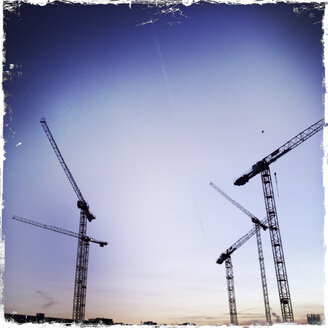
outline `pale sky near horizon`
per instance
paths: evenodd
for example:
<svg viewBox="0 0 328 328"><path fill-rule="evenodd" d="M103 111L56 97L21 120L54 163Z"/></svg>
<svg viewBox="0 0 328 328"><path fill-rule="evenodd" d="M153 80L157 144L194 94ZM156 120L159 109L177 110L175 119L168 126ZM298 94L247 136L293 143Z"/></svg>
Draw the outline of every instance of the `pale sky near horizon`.
<svg viewBox="0 0 328 328"><path fill-rule="evenodd" d="M260 219L266 217L260 177L256 177L243 187L234 186L232 182L258 161L306 128L323 117L322 10L290 4L240 6L205 4L175 7L173 14L160 13L160 8L135 5L82 6L62 4L41 6L22 5L17 12L5 15L6 49L5 71L10 71L12 77L4 83L7 107L4 132L5 140L3 233L6 243L4 301L5 311L26 314L41 312L54 317L71 317L77 240L11 220L16 215L77 232L79 220L76 197L39 123L44 115L68 166L97 219L88 225L88 235L110 243L106 248L90 245L86 317L108 317L117 322L134 323L150 320L160 323L226 324L230 322L224 265L214 263L220 254L253 227L251 221L208 186L211 180ZM272 165L271 171L277 173L279 197L274 183L278 213L295 320L304 322L307 313L323 313L324 264L323 232L322 131ZM256 243L255 237L232 255L239 323L263 322L265 318ZM262 236L271 309L276 315L281 316L269 237L265 231Z"/></svg>

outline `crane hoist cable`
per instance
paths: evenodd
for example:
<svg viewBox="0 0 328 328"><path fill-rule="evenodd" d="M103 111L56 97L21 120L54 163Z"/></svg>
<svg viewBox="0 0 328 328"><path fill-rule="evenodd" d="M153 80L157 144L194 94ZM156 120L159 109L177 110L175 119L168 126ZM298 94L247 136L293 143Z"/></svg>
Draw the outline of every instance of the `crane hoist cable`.
<svg viewBox="0 0 328 328"><path fill-rule="evenodd" d="M274 173L275 181L276 185L277 195L279 198L279 193L278 186L277 175L275 171Z"/></svg>

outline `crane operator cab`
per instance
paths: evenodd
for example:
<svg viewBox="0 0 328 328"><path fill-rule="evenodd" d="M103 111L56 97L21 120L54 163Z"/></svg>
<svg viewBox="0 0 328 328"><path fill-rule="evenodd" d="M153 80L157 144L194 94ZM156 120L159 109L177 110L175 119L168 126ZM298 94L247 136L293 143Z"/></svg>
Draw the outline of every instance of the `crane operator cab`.
<svg viewBox="0 0 328 328"><path fill-rule="evenodd" d="M78 200L77 203L77 207L85 212L88 220L90 222L95 219L95 216L94 215L90 213L88 204L85 202Z"/></svg>
<svg viewBox="0 0 328 328"><path fill-rule="evenodd" d="M267 169L268 168L268 164L263 160L259 161L255 164L252 167L252 173L255 175Z"/></svg>
<svg viewBox="0 0 328 328"><path fill-rule="evenodd" d="M218 264L222 264L226 259L230 257L230 254L228 253L222 253L219 258L216 262Z"/></svg>

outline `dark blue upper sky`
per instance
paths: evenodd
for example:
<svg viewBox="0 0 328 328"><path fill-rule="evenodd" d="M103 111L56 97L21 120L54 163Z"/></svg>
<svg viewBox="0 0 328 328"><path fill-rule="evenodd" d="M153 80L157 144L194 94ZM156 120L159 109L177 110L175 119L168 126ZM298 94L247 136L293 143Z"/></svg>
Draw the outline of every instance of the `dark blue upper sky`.
<svg viewBox="0 0 328 328"><path fill-rule="evenodd" d="M185 74L189 67L207 61L211 62L220 57L227 57L235 62L236 70L247 60L252 65L254 60L272 58L275 52L281 50L287 61L300 61L299 65L310 66L314 76L322 76L322 66L320 60L312 61L316 57L321 56L322 46L320 42L322 35L321 24L313 24L321 21L322 11L307 11L300 16L293 13L293 5L239 6L217 5L203 3L188 7L180 6L184 16L180 15L160 14L160 9L141 5L130 8L126 5L103 5L95 6L58 4L43 6L20 5L19 14L8 14L5 18L8 23L5 27L6 37L6 68L11 63L18 63L24 67L24 81L17 81L6 85L6 90L21 91L14 99L29 107L29 111L24 110L25 115L18 116L25 119L43 102L49 101L49 94L56 98L56 93L69 92L72 83L87 94L92 93L92 88L112 88L133 73L138 74L145 70L160 71L158 51L158 43L168 65L167 70L177 70L181 74ZM139 26L137 24L159 18L155 23ZM111 77L104 83L104 75ZM308 18L310 12L315 13L314 17ZM300 55L295 59L294 51ZM14 115L19 114L16 108Z"/></svg>

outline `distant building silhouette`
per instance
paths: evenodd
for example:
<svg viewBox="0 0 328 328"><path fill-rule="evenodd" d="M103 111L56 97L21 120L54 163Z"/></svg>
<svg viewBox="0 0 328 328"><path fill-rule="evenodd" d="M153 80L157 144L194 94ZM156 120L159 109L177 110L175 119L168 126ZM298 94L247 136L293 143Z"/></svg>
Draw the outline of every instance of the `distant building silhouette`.
<svg viewBox="0 0 328 328"><path fill-rule="evenodd" d="M114 325L114 323L112 319L106 318L96 318L92 319L88 319L87 322L88 323L93 324L110 325Z"/></svg>
<svg viewBox="0 0 328 328"><path fill-rule="evenodd" d="M17 323L43 323L47 322L48 323L52 323L56 322L57 323L72 324L74 321L71 319L60 318L52 317L46 317L44 313L37 313L35 316L29 315L9 313L5 313L5 320L9 321L13 321ZM106 318L93 318L95 319L84 320L83 323L92 324L110 325L114 325L114 323L112 319Z"/></svg>
<svg viewBox="0 0 328 328"><path fill-rule="evenodd" d="M145 325L157 325L157 323L152 321L146 321L141 324Z"/></svg>
<svg viewBox="0 0 328 328"><path fill-rule="evenodd" d="M11 314L5 313L5 320L9 321L13 321L17 323L32 323L36 322L36 316L25 315L19 314Z"/></svg>
<svg viewBox="0 0 328 328"><path fill-rule="evenodd" d="M36 316L36 321L37 323L41 323L45 322L45 314L43 313L37 313Z"/></svg>
<svg viewBox="0 0 328 328"><path fill-rule="evenodd" d="M186 326L188 325L189 326L196 326L196 324L191 322L187 322L185 323L180 324Z"/></svg>
<svg viewBox="0 0 328 328"><path fill-rule="evenodd" d="M322 323L320 314L307 314L307 320L308 324L313 325L321 325Z"/></svg>

